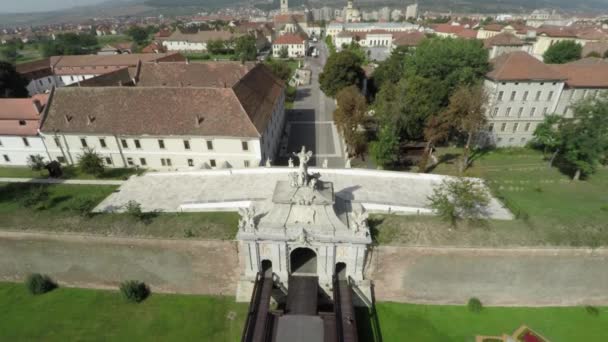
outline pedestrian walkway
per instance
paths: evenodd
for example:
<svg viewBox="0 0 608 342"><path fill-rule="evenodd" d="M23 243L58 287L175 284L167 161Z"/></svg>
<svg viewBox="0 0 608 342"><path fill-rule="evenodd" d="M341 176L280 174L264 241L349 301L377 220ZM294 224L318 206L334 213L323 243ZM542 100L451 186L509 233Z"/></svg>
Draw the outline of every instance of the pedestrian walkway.
<svg viewBox="0 0 608 342"><path fill-rule="evenodd" d="M44 184L58 184L81 185L101 185L118 186L123 185L126 181L114 180L90 180L70 179L68 180L64 179L42 178L4 178L0 177L0 183L21 183Z"/></svg>

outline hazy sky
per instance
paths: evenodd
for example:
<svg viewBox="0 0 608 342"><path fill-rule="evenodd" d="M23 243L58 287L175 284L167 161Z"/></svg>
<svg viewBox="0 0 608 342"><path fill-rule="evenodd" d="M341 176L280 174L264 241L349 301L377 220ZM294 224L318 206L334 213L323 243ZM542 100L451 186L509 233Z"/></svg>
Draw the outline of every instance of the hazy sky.
<svg viewBox="0 0 608 342"><path fill-rule="evenodd" d="M94 4L103 2L108 0L0 0L0 13L36 12L58 10L79 6Z"/></svg>

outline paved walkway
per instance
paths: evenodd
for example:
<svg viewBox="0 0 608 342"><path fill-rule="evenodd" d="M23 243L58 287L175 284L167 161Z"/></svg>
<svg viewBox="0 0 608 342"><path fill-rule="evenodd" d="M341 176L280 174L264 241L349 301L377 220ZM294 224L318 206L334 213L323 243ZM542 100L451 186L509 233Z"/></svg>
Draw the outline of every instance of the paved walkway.
<svg viewBox="0 0 608 342"><path fill-rule="evenodd" d="M478 297L485 305L545 306L608 305L608 250L566 249L478 249L379 247L374 250L368 275L374 279L376 300L415 303L446 304L464 304L472 297Z"/></svg>
<svg viewBox="0 0 608 342"><path fill-rule="evenodd" d="M50 275L54 279L67 286L117 289L121 281L135 279L143 281L150 285L153 292L188 293L234 296L238 277L238 257L236 243L227 241L205 241L117 238L63 234L0 232L0 281L21 281L30 273L38 272Z"/></svg>
<svg viewBox="0 0 608 342"><path fill-rule="evenodd" d="M96 211L111 211L118 210L131 200L141 203L143 211L153 211L176 212L181 211L180 206L186 204L229 202L265 201L271 198L277 182L288 180L288 173L295 170L287 168L254 168L242 169L163 173L149 173L139 177L133 177L97 207ZM333 182L335 195L341 198L363 204L371 211L382 211L390 206L393 212L397 206L412 213L429 211L428 197L432 194L434 187L442 182L447 177L436 175L355 169L316 169L312 168L310 172L320 172L322 181ZM512 215L497 200L493 200L489 209L492 216L497 219L512 219Z"/></svg>
<svg viewBox="0 0 608 342"><path fill-rule="evenodd" d="M72 179L68 180L62 179L54 179L50 178L46 179L40 178L4 178L0 177L0 183L23 183L46 184L62 184L85 185L117 185L119 186L125 183L125 181L115 180L86 180Z"/></svg>

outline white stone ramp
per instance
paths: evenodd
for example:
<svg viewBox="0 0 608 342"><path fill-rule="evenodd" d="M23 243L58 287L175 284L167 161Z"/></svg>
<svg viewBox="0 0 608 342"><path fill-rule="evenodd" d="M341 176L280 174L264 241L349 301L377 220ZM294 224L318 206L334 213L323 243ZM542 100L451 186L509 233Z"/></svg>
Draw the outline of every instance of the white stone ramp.
<svg viewBox="0 0 608 342"><path fill-rule="evenodd" d="M252 202L262 202L271 198L277 181L288 180L288 174L297 169L272 167L274 168L262 168L176 172L151 172L139 177L132 177L121 186L119 190L104 200L95 210L100 212L119 211L131 200L139 202L143 211L159 211L166 212L236 210ZM335 196L364 205L370 212L388 212L406 214L431 214L428 199L435 187L450 176L356 169L326 169L310 168L311 173L320 172L322 181L334 182ZM498 200L493 198L489 208L491 218L508 220L514 217Z"/></svg>

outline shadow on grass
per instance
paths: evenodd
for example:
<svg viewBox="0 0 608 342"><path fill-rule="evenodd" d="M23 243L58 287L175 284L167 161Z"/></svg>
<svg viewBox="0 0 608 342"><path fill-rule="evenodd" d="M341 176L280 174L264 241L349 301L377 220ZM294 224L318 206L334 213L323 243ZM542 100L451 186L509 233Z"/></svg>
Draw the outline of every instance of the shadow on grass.
<svg viewBox="0 0 608 342"><path fill-rule="evenodd" d="M447 153L445 154L440 156L438 162L435 164L427 168L426 173L432 173L439 165L444 164L453 164L456 159L462 155L459 153Z"/></svg>
<svg viewBox="0 0 608 342"><path fill-rule="evenodd" d="M383 223L385 218L381 216L373 216L368 219L368 223L373 244L378 246L378 239L379 231L378 227Z"/></svg>

